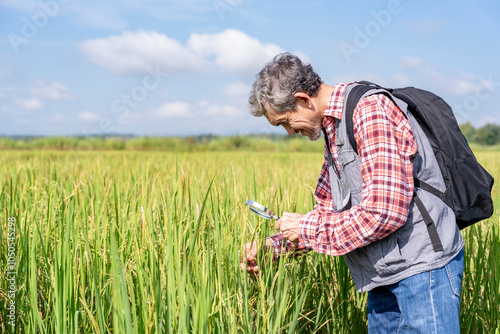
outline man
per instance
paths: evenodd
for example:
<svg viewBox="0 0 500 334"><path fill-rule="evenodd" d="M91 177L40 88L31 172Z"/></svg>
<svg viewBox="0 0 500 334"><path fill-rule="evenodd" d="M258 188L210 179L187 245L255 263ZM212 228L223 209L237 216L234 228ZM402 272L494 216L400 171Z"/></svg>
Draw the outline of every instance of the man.
<svg viewBox="0 0 500 334"><path fill-rule="evenodd" d="M302 63L298 57L285 52L277 56L257 75L249 97L249 109L254 116L265 116L273 126L283 126L290 135L298 133L317 141L323 132L325 138L325 159L315 193L317 203L312 211L306 214L286 213L276 223L277 235L267 238L265 248L278 256L283 253L300 250L312 250L334 256L343 255L359 292L368 291L368 306L369 333L459 333L460 292L463 273L463 241L452 210L432 195L414 188L413 176L442 188L444 182L429 144L420 128L415 128L414 122L385 94L373 94L362 98L354 109L353 130L357 145L357 155L350 145L346 130L344 97L354 85L350 84L325 85L310 65ZM415 190L435 222L443 247L441 251L434 250L423 218L413 200ZM258 265L255 260L259 247L257 243L247 243L246 256L240 265L252 275L258 275Z"/></svg>

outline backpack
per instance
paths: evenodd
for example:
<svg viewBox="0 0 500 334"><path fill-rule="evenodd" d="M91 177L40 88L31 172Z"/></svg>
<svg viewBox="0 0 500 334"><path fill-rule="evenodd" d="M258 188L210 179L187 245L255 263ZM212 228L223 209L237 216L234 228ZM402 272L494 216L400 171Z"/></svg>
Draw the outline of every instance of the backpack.
<svg viewBox="0 0 500 334"><path fill-rule="evenodd" d="M386 95L394 101L394 97L403 101L408 104L408 110L415 118L429 140L443 176L446 188L444 193L420 180L414 179L415 187L430 192L439 198L454 211L458 227L462 229L492 216L493 212L493 204L491 192L494 181L493 177L479 164L461 131L451 108L442 98L428 91L412 87L399 88L395 89L385 88L363 80L351 90L347 97L346 104L346 121L347 133L351 145L357 154L357 146L353 131L353 112L358 102L367 91L374 89L381 89L387 92L378 92ZM436 244L439 240L435 231L435 226L420 200L414 196L415 203L418 207L428 227L432 239L437 238Z"/></svg>

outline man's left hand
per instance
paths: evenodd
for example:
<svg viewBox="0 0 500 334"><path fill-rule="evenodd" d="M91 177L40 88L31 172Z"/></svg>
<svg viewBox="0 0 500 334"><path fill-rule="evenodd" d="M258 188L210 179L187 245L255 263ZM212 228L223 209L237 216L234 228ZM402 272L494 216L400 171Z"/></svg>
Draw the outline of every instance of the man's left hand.
<svg viewBox="0 0 500 334"><path fill-rule="evenodd" d="M304 216L304 214L284 212L280 219L276 221L275 226L276 230L280 230L285 238L292 242L299 242L298 234L299 236L299 225L301 220Z"/></svg>

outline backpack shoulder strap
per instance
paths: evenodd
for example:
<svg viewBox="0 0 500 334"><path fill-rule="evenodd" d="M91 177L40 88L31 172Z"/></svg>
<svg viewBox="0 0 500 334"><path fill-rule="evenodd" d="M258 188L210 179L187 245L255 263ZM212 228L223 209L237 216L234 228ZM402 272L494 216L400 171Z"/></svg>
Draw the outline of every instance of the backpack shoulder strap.
<svg viewBox="0 0 500 334"><path fill-rule="evenodd" d="M361 81L353 88L352 88L347 97L344 101L345 106L346 118L346 128L349 141L352 147L357 154L357 144L354 136L353 125L353 117L354 111L359 101L363 96L366 92L372 89L376 89L383 90L378 92L378 94L383 94L390 98L390 99L394 101L393 97L390 95L395 91L391 88L386 88L374 83L367 81Z"/></svg>
<svg viewBox="0 0 500 334"><path fill-rule="evenodd" d="M353 114L356 107L361 97L369 90L373 89L374 84L366 81L361 81L358 85L353 88L349 93L346 100L344 102L346 105L345 112L346 110L346 118L345 116L347 134L351 145L355 152L358 153L357 148L357 144L354 136L353 125Z"/></svg>

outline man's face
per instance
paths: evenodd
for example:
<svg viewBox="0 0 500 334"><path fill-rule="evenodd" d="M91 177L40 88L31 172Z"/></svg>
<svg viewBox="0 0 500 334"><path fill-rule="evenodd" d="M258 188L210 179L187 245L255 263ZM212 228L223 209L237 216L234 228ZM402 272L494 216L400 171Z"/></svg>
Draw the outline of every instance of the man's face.
<svg viewBox="0 0 500 334"><path fill-rule="evenodd" d="M299 133L310 138L310 140L314 141L320 138L322 133L322 116L319 112L297 105L295 110L290 110L280 114L276 113L272 108L266 107L266 113L265 115L271 125L276 126L283 126L291 137L294 133Z"/></svg>

